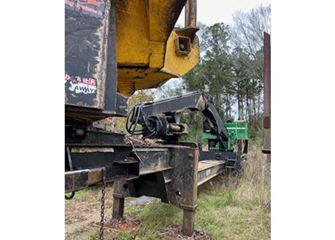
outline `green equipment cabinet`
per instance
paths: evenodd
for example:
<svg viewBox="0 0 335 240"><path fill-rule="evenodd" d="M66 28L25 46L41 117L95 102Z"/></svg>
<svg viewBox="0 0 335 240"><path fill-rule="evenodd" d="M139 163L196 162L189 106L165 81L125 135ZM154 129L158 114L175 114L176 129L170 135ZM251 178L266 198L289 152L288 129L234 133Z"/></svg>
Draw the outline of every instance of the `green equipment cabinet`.
<svg viewBox="0 0 335 240"><path fill-rule="evenodd" d="M248 122L244 120L239 120L235 121L228 121L224 124L229 133L229 138L224 147L226 149L229 151L233 151L235 145L237 148L237 152L240 154L246 154L248 150ZM220 151L223 149L222 148L219 143L215 141L216 137L215 135L211 134L210 130L204 125L203 130L203 134L202 138L208 141L208 150L211 151Z"/></svg>

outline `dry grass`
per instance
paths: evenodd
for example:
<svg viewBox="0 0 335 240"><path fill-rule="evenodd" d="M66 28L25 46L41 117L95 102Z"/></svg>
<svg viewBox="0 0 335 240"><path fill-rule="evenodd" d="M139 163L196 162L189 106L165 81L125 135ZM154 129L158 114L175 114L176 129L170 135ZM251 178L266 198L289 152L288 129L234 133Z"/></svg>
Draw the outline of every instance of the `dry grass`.
<svg viewBox="0 0 335 240"><path fill-rule="evenodd" d="M223 175L217 177L212 181L199 188L198 208L197 215L196 228L210 233L212 239L239 239L244 240L255 239L270 239L271 209L271 197L270 164L260 150L253 148L249 153L243 176L239 177Z"/></svg>
<svg viewBox="0 0 335 240"><path fill-rule="evenodd" d="M270 239L271 205L271 201L270 164L260 150L253 148L249 153L243 176L238 177L223 175L217 177L211 181L201 186L198 192L198 205L196 217L196 229L206 231L211 237L211 239L244 240L263 240ZM141 220L141 224L139 228L131 234L124 233L106 232L105 239L159 239L158 234L160 229L173 225L182 224L182 211L176 207L156 201L141 207L128 206L129 199L126 199L125 215L137 215ZM90 226L90 215L96 222L99 218L99 205L100 191L98 187L97 189L88 190L76 198L72 202L66 203L66 213L69 222L70 217L74 217L78 216L79 220L74 223L66 224L66 240L79 239L92 240L97 239L97 228ZM107 209L111 208L112 200L111 188L108 191ZM83 213L76 211L81 208ZM111 214L110 209L106 214ZM87 201L91 204L87 206Z"/></svg>

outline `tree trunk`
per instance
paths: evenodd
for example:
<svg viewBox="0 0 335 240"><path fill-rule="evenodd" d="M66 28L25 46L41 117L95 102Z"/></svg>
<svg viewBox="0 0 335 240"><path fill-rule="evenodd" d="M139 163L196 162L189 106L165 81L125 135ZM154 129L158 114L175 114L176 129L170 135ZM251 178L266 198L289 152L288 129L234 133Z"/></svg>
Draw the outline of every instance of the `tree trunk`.
<svg viewBox="0 0 335 240"><path fill-rule="evenodd" d="M250 116L251 112L250 109L249 96L249 92L247 89L246 94L246 116L248 119L249 122L250 120Z"/></svg>
<svg viewBox="0 0 335 240"><path fill-rule="evenodd" d="M226 114L226 119L228 120L231 116L231 104L230 95L227 94L226 99L226 111L227 109Z"/></svg>
<svg viewBox="0 0 335 240"><path fill-rule="evenodd" d="M238 119L240 120L244 120L243 107L243 97L241 93L240 85L238 83L237 88L238 86L237 93L238 109Z"/></svg>
<svg viewBox="0 0 335 240"><path fill-rule="evenodd" d="M258 95L257 100L257 115L261 114L260 113L261 102L260 97L261 99L260 95Z"/></svg>
<svg viewBox="0 0 335 240"><path fill-rule="evenodd" d="M214 103L215 101L215 106L219 108L222 108L222 105L221 92L216 92L215 95L215 99Z"/></svg>
<svg viewBox="0 0 335 240"><path fill-rule="evenodd" d="M241 97L239 93L237 94L238 108L238 119L241 120L243 119L243 107L240 105L242 105L241 102Z"/></svg>

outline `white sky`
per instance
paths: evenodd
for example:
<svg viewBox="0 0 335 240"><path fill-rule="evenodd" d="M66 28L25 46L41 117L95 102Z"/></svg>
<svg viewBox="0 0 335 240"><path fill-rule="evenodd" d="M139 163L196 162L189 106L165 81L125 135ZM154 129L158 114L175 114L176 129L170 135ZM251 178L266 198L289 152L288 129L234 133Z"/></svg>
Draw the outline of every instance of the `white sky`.
<svg viewBox="0 0 335 240"><path fill-rule="evenodd" d="M269 0L197 0L197 20L207 25L211 25L218 22L223 22L230 25L234 22L232 16L236 11L240 10L244 12L249 11L253 8L259 5L268 5L272 2ZM184 23L184 15L182 15L178 21L178 23Z"/></svg>

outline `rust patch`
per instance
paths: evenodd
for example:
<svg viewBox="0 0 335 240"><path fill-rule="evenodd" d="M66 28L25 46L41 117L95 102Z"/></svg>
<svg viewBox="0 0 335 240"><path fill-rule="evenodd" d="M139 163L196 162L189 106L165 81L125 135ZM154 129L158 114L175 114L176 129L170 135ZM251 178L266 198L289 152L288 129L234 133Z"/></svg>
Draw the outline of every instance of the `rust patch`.
<svg viewBox="0 0 335 240"><path fill-rule="evenodd" d="M270 122L270 117L268 116L264 118L264 127L265 129L269 129L270 128L271 120Z"/></svg>
<svg viewBox="0 0 335 240"><path fill-rule="evenodd" d="M182 226L172 226L161 230L160 231L159 236L163 238L163 239L170 240L178 239L187 240L210 240L210 236L206 233L203 231L194 230L192 237L186 236L182 233Z"/></svg>
<svg viewBox="0 0 335 240"><path fill-rule="evenodd" d="M72 147L71 152L74 153L86 153L103 152L114 152L114 148L112 147Z"/></svg>

